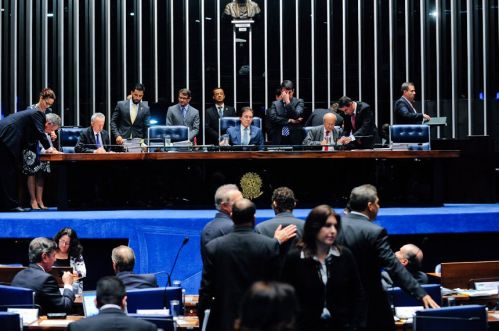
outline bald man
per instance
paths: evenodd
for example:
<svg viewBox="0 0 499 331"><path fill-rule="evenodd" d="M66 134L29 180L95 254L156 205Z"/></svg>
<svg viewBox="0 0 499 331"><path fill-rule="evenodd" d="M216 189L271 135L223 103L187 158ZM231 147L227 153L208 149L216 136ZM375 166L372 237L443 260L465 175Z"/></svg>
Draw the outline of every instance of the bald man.
<svg viewBox="0 0 499 331"><path fill-rule="evenodd" d="M422 266L423 254L422 250L417 246L413 244L406 244L399 249L399 251L395 252L395 255L401 264L409 271L416 281L420 284L428 284L428 277L425 273L421 271ZM397 286L386 271L382 271L382 284L385 289L390 287Z"/></svg>
<svg viewBox="0 0 499 331"><path fill-rule="evenodd" d="M307 135L303 142L303 145L330 145L335 143L338 138L338 133L335 129L336 120L336 116L332 113L326 113L323 118L323 125L317 126L308 131Z"/></svg>
<svg viewBox="0 0 499 331"><path fill-rule="evenodd" d="M123 282L127 290L132 289L141 289L158 287L157 280L155 274L134 274L133 270L135 263L135 255L133 250L127 246L121 245L113 249L111 259L112 257L112 265L117 277Z"/></svg>

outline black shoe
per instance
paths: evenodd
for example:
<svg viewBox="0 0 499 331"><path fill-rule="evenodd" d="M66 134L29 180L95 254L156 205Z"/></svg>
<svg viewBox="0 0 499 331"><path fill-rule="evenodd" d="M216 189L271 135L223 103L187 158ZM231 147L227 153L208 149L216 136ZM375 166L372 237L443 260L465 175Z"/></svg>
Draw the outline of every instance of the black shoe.
<svg viewBox="0 0 499 331"><path fill-rule="evenodd" d="M31 211L31 208L24 208L17 206L19 207L17 207L10 209L10 212L26 212Z"/></svg>

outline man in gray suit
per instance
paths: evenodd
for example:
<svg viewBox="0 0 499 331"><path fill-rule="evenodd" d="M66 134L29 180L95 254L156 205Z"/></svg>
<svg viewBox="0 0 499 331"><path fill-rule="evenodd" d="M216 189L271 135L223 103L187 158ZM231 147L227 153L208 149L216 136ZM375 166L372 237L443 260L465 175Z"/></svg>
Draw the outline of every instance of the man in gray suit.
<svg viewBox="0 0 499 331"><path fill-rule="evenodd" d="M189 127L189 140L192 142L197 135L199 131L200 120L199 115L199 111L195 108L190 105L191 95L191 90L184 88L179 90L178 95L178 99L179 103L168 108L166 119L166 126L181 125Z"/></svg>
<svg viewBox="0 0 499 331"><path fill-rule="evenodd" d="M336 117L333 113L326 113L323 118L323 125L315 127L308 131L307 135L303 141L303 145L324 145L322 146L330 145L334 145L338 137L338 133L335 129ZM327 147L323 147L326 149Z"/></svg>
<svg viewBox="0 0 499 331"><path fill-rule="evenodd" d="M119 101L116 106L112 115L110 124L112 135L118 145L123 144L124 139L137 138L147 139L147 137L150 118L150 110L146 101L142 101L144 95L145 89L144 85L138 82L131 91L129 100Z"/></svg>

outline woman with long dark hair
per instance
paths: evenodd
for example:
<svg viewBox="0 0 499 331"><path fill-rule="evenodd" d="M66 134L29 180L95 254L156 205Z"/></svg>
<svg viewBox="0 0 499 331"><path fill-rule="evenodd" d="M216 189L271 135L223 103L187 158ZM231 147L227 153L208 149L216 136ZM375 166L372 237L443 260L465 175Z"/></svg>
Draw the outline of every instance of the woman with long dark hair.
<svg viewBox="0 0 499 331"><path fill-rule="evenodd" d="M86 267L82 255L83 248L79 241L78 237L76 233L72 228L67 227L62 229L54 236L54 240L58 246L56 252L56 261L53 266L69 266L73 267L74 274L79 277L86 277Z"/></svg>
<svg viewBox="0 0 499 331"><path fill-rule="evenodd" d="M356 263L352 253L346 247L338 246L335 242L340 226L340 218L329 205L321 205L314 208L309 214L305 223L303 236L297 245L297 249L290 252L286 259L283 272L283 279L295 287L301 310L299 317L299 330L313 331L324 330L355 330L364 326L366 313L365 308L365 297Z"/></svg>

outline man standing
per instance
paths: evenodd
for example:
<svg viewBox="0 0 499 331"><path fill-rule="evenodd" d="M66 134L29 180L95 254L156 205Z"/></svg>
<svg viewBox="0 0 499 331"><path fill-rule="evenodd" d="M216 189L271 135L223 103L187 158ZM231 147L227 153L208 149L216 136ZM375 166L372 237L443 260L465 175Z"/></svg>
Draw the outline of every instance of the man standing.
<svg viewBox="0 0 499 331"><path fill-rule="evenodd" d="M375 125L373 112L370 106L364 102L354 101L346 96L344 96L339 99L339 110L345 113L343 136L338 141L339 144L346 145L346 149L368 149L373 148L375 139L377 135L377 130Z"/></svg>
<svg viewBox="0 0 499 331"><path fill-rule="evenodd" d="M302 124L304 108L304 100L294 97L294 89L292 81L288 80L284 80L281 84L281 100L277 100L273 102L268 114L270 125L270 138L273 145L301 145L303 140Z"/></svg>
<svg viewBox="0 0 499 331"><path fill-rule="evenodd" d="M156 276L153 274L134 274L133 270L135 262L135 257L134 252L129 246L120 245L112 250L112 265L117 277L122 281L126 289L138 289L158 287Z"/></svg>
<svg viewBox="0 0 499 331"><path fill-rule="evenodd" d="M331 108L325 109L317 108L313 110L313 111L308 118L305 124L305 127L310 126L317 126L322 125L323 121L323 118L325 114L330 113L334 114L336 117L336 124L334 125L341 127L343 124L343 116L339 115L337 111L339 106L337 102L335 102L329 107Z"/></svg>
<svg viewBox="0 0 499 331"><path fill-rule="evenodd" d="M253 118L253 110L249 107L244 107L241 109L240 120L240 124L234 127L230 127L227 131L229 138L229 145L253 145L257 146L259 150L263 150L264 142L262 131L259 127L251 125Z"/></svg>
<svg viewBox="0 0 499 331"><path fill-rule="evenodd" d="M423 121L428 121L432 118L428 115L423 113L418 113L413 105L416 93L415 87L412 82L404 82L401 86L401 90L402 94L401 98L395 102L395 111L394 124L422 124Z"/></svg>
<svg viewBox="0 0 499 331"><path fill-rule="evenodd" d="M145 89L144 85L138 82L130 92L131 97L130 100L119 101L116 106L113 112L110 123L112 136L113 136L117 145L122 145L125 139L137 138L146 139L147 137L150 118L150 110L146 101L142 101L144 95Z"/></svg>
<svg viewBox="0 0 499 331"><path fill-rule="evenodd" d="M362 185L352 190L348 204L351 212L341 217L341 228L337 241L351 250L357 262L359 269L363 286L366 292L368 303L368 317L367 330L371 331L386 330L395 330L393 316L386 293L382 287L380 270L384 268L391 277L395 281L409 294L422 301L426 308L430 307L434 308L439 307L410 274L400 263L395 256L389 245L387 231L379 225L373 223L380 208L376 188L371 185Z"/></svg>
<svg viewBox="0 0 499 331"><path fill-rule="evenodd" d="M235 201L242 199L243 197L237 186L233 184L228 184L220 186L216 191L214 199L217 212L214 219L205 225L201 233L201 255L204 262L205 259L207 243L214 239L229 233L232 232L234 225L230 217L232 212L232 207Z"/></svg>
<svg viewBox="0 0 499 331"><path fill-rule="evenodd" d="M29 267L17 273L12 282L12 286L22 287L32 289L35 293L35 303L41 306L42 311L39 315L55 312L62 312L71 313L73 303L75 297L72 289L73 275L67 271L62 275L62 280L64 284L64 289L62 295L59 289L56 279L49 273L57 257L55 257L57 245L54 241L39 236L31 241L29 247L29 257L30 263Z"/></svg>
<svg viewBox="0 0 499 331"><path fill-rule="evenodd" d="M406 244L399 249L399 251L395 252L395 255L399 261L410 273L419 284L428 284L428 278L427 274L421 271L422 262L423 258L423 253L421 249L417 246L413 244ZM391 278L389 274L384 270L383 270L381 275L382 279L382 283L384 288L390 288L394 286L398 286Z"/></svg>
<svg viewBox="0 0 499 331"><path fill-rule="evenodd" d="M91 126L81 132L80 136L75 147L75 153L106 153L109 149L110 140L108 132L105 130L103 130L105 122L105 115L101 113L94 113L91 118Z"/></svg>
<svg viewBox="0 0 499 331"><path fill-rule="evenodd" d="M334 145L338 138L338 133L335 129L336 117L333 113L325 113L323 120L323 125L317 126L312 128L308 131L306 136L303 142L304 145ZM322 149L326 150L331 149L333 151L334 147L327 147L327 146Z"/></svg>
<svg viewBox="0 0 499 331"><path fill-rule="evenodd" d="M71 331L153 331L158 329L155 325L147 321L127 316L124 311L126 308L126 292L125 287L121 280L112 276L107 276L102 278L97 282L96 293L96 305L99 310L99 315L88 317L69 324L67 329Z"/></svg>
<svg viewBox="0 0 499 331"><path fill-rule="evenodd" d="M234 225L233 232L210 241L206 246L206 258L203 267L203 272L199 294L198 314L202 322L205 309L211 309L208 324L208 330L227 331L234 331L234 322L237 316L238 306L245 291L256 281L274 279L278 273L279 244L288 240L296 234L292 231L281 231L277 237L277 240L258 234L254 231L256 207L250 200L240 199L234 203L232 211L232 218Z"/></svg>
<svg viewBox="0 0 499 331"><path fill-rule="evenodd" d="M191 97L191 90L184 88L179 90L178 95L178 99L179 103L168 108L166 119L166 125L169 126L178 125L187 126L189 129L189 140L194 142L194 139L197 135L199 131L200 118L199 117L199 111L195 108L190 105Z"/></svg>
<svg viewBox="0 0 499 331"><path fill-rule="evenodd" d="M229 106L224 104L225 97L224 90L219 87L212 90L213 95L214 105L206 110L205 126L206 144L213 144L218 145L219 141L219 119L225 117L236 117L237 115L234 107Z"/></svg>

